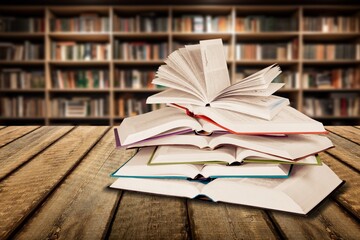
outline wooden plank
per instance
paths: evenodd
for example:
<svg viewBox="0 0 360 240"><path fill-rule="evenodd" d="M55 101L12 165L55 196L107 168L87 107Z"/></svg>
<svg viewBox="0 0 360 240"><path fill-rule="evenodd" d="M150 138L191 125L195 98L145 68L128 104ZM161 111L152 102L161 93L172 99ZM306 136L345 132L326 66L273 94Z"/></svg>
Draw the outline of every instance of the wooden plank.
<svg viewBox="0 0 360 240"><path fill-rule="evenodd" d="M360 144L360 129L350 126L330 126L326 127L327 130L332 132L345 138L354 142L358 144Z"/></svg>
<svg viewBox="0 0 360 240"><path fill-rule="evenodd" d="M77 165L94 145L104 134L108 127L87 127L78 127L70 133L37 156L30 162L7 178L0 182L0 217L0 240L8 237L24 220L30 214L34 211L57 186Z"/></svg>
<svg viewBox="0 0 360 240"><path fill-rule="evenodd" d="M330 132L329 137L333 142L335 146L335 148L330 149L326 151L337 158L341 161L351 166L359 171L360 169L360 161L357 160L360 159L360 146L357 144L337 135Z"/></svg>
<svg viewBox="0 0 360 240"><path fill-rule="evenodd" d="M0 126L0 130L6 127L7 126Z"/></svg>
<svg viewBox="0 0 360 240"><path fill-rule="evenodd" d="M42 151L72 129L74 128L69 126L65 127L41 127L19 139L8 144L2 148L0 148L0 181L7 175L14 170L28 161L37 154Z"/></svg>
<svg viewBox="0 0 360 240"><path fill-rule="evenodd" d="M79 165L66 179L47 200L36 213L14 237L16 239L101 239L105 236L109 223L114 212L120 195L119 191L115 191L106 187L115 180L108 175L116 170L119 166L133 154L133 151L115 150L114 136L113 131L109 131L82 161Z"/></svg>
<svg viewBox="0 0 360 240"><path fill-rule="evenodd" d="M189 217L194 240L195 239L263 239L265 235L267 239L276 239L278 238L274 227L264 211L257 209L233 204L217 203L194 200L188 200L188 207Z"/></svg>
<svg viewBox="0 0 360 240"><path fill-rule="evenodd" d="M308 217L281 212L270 212L270 214L280 227L282 234L284 234L286 239L299 239L297 238L306 239L357 239L360 235L360 226L358 222L346 213L335 203L331 201L327 201Z"/></svg>
<svg viewBox="0 0 360 240"><path fill-rule="evenodd" d="M189 236L187 232L188 226L187 220L186 199L171 197L125 191L122 198L110 232L109 239L189 239Z"/></svg>
<svg viewBox="0 0 360 240"><path fill-rule="evenodd" d="M41 126L12 126L4 128L0 132L0 147L1 147L23 136L31 132L40 127Z"/></svg>
<svg viewBox="0 0 360 240"><path fill-rule="evenodd" d="M345 185L341 187L333 197L335 199L342 205L360 219L360 175L331 156L325 153L321 153L320 156L321 160L329 166L341 179L346 181Z"/></svg>

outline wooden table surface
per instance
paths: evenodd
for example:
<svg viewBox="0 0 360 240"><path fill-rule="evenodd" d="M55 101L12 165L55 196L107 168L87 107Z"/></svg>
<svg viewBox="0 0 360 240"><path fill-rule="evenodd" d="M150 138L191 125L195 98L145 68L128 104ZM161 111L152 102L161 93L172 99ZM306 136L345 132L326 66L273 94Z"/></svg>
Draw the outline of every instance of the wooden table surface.
<svg viewBox="0 0 360 240"><path fill-rule="evenodd" d="M360 127L326 127L330 132L329 136L336 147L320 155L322 160L342 179L347 183L307 217L291 214L254 208L231 204L217 203L110 189L107 187L115 180L108 176L121 165L134 152L115 149L113 129L109 127L82 126L76 127L67 126L55 127L24 126L0 127L0 239L124 239L277 239L282 238L299 239L360 239L360 174Z"/></svg>

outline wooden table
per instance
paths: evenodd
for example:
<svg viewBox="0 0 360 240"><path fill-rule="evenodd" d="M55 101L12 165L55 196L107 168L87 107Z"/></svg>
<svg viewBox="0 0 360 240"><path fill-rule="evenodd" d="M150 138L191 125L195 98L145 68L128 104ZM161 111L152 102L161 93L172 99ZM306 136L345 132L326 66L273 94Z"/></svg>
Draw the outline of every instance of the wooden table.
<svg viewBox="0 0 360 240"><path fill-rule="evenodd" d="M322 160L332 168L340 178L348 182L307 217L231 204L217 203L116 190L107 188L115 180L108 176L116 169L131 155L133 151L116 150L112 128L83 126L79 127L64 126L60 127L16 126L12 127L0 127L0 239L99 239L103 238L118 239L273 239L281 238L336 239L360 239L360 174L360 127L328 127L329 136L337 147L321 154Z"/></svg>

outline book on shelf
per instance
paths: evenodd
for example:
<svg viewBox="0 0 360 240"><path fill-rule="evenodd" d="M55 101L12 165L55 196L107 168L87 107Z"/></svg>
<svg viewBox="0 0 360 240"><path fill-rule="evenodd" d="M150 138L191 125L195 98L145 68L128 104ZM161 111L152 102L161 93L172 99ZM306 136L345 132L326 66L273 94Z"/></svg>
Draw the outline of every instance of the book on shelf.
<svg viewBox="0 0 360 240"><path fill-rule="evenodd" d="M173 32L188 32L201 33L224 32L231 32L232 26L231 14L227 15L220 15L212 16L214 15L190 14L186 14L179 16L175 16L173 19Z"/></svg>
<svg viewBox="0 0 360 240"><path fill-rule="evenodd" d="M164 107L164 105L162 104L146 104L146 99L144 98L132 98L132 97L128 95L128 96L116 98L115 103L115 113L118 117L122 118L134 116L156 110Z"/></svg>
<svg viewBox="0 0 360 240"><path fill-rule="evenodd" d="M36 97L19 95L12 97L0 97L0 116L5 117L45 117L45 101L43 97Z"/></svg>
<svg viewBox="0 0 360 240"><path fill-rule="evenodd" d="M52 117L103 117L108 115L108 103L106 98L100 98L78 97L72 97L70 98L53 98L51 101L51 108L52 112L51 113Z"/></svg>
<svg viewBox="0 0 360 240"><path fill-rule="evenodd" d="M341 88L349 89L353 88L354 89L360 88L360 70L356 68L335 68L330 70L312 69L305 69L303 73L303 88L305 89L309 88L328 89L343 89Z"/></svg>
<svg viewBox="0 0 360 240"><path fill-rule="evenodd" d="M0 70L0 89L44 89L45 87L45 80L44 71L38 70L25 70L18 68L4 68Z"/></svg>
<svg viewBox="0 0 360 240"><path fill-rule="evenodd" d="M140 149L136 154L111 175L114 177L124 177L147 178L156 178L193 179L206 180L216 178L259 177L276 178L285 178L289 176L291 168L291 165L287 164L280 164L274 163L270 164L254 163L244 163L240 165L234 165L230 166L214 163L208 164L208 161L204 164L193 164L185 162L181 164L153 165L149 165L148 162L151 163L158 151L151 147ZM190 161L199 155L195 155L188 158L181 160L192 162ZM175 152L174 154L170 156L176 156Z"/></svg>
<svg viewBox="0 0 360 240"><path fill-rule="evenodd" d="M340 32L356 32L357 30L357 26L359 19L357 16L305 16L304 15L303 20L304 31L321 32L327 33Z"/></svg>
<svg viewBox="0 0 360 240"><path fill-rule="evenodd" d="M327 117L331 116L340 117L358 117L360 114L360 97L358 93L331 93L328 98L309 97L305 96L304 101L304 113L310 116L315 117Z"/></svg>
<svg viewBox="0 0 360 240"><path fill-rule="evenodd" d="M155 71L151 70L137 69L120 69L116 68L115 71L114 87L124 89L161 89L161 86L157 86L152 84L152 81L155 77Z"/></svg>
<svg viewBox="0 0 360 240"><path fill-rule="evenodd" d="M269 59L276 60L293 60L298 59L298 38L288 42L266 43L236 43L235 50L236 60L265 60Z"/></svg>
<svg viewBox="0 0 360 240"><path fill-rule="evenodd" d="M50 19L50 30L54 32L108 32L110 29L110 24L108 16L102 16L96 13L84 13L76 17L56 17Z"/></svg>
<svg viewBox="0 0 360 240"><path fill-rule="evenodd" d="M109 74L108 70L58 70L60 69L52 71L53 88L62 89L73 89L80 88L89 89L87 88L94 89L92 88L99 89L105 89L109 88Z"/></svg>
<svg viewBox="0 0 360 240"><path fill-rule="evenodd" d="M342 185L343 181L324 164L320 166L293 166L290 177L282 179L260 178L218 178L206 184L200 183L196 181L192 181L180 179L158 179L136 178L118 178L110 187L112 188L166 195L189 198L206 197L215 202L226 202L276 210L302 214L306 214L315 207L325 198L336 189Z"/></svg>
<svg viewBox="0 0 360 240"><path fill-rule="evenodd" d="M221 109L216 109L203 115L191 115L184 114L184 110L171 107L167 107L140 115L124 119L118 130L121 145L126 145L130 144L154 137L162 137L171 134L176 134L193 131L199 132L203 131L208 132L227 132L235 134L260 135L267 134L315 134L326 133L326 131L321 123L308 117L300 112L291 107L287 106L277 115L270 121L247 115ZM210 109L207 106L202 109Z"/></svg>
<svg viewBox="0 0 360 240"><path fill-rule="evenodd" d="M163 14L155 12L144 12L134 15L136 16L123 16L115 15L114 19L114 30L122 32L141 32L145 33L160 32L168 32L168 16L163 16Z"/></svg>
<svg viewBox="0 0 360 240"><path fill-rule="evenodd" d="M235 32L269 32L280 31L278 32L285 31L298 31L297 19L293 17L282 17L263 15L251 15L243 17L237 17L235 21Z"/></svg>
<svg viewBox="0 0 360 240"><path fill-rule="evenodd" d="M304 43L304 47L303 56L304 59L325 60L331 60L352 59L359 59L359 52L360 44L344 43L325 43Z"/></svg>
<svg viewBox="0 0 360 240"><path fill-rule="evenodd" d="M0 32L25 32L29 33L44 32L45 30L45 19L42 17L30 17L8 16L0 16Z"/></svg>
<svg viewBox="0 0 360 240"><path fill-rule="evenodd" d="M200 109L207 110L201 107L206 105L209 110L219 108L244 113L266 119L272 119L285 106L289 104L289 100L284 98L271 95L284 85L280 83L271 83L275 77L281 73L280 67L272 65L254 74L231 85L223 47L221 39L200 41L198 45L188 45L173 52L169 56L165 61L166 65L161 65L158 70L155 78L152 83L170 88L166 90L151 96L147 99L147 103L163 103L167 104L174 103L186 108L193 113L200 114Z"/></svg>
<svg viewBox="0 0 360 240"><path fill-rule="evenodd" d="M293 164L311 164L318 165L318 159L313 155L303 158L298 159L295 161L265 153L234 146L224 145L210 151L207 149L200 149L194 146L182 145L175 146L161 145L156 147L149 147L153 149L151 157L148 160L148 165L159 165L194 164L212 164L235 165L245 163L249 160L254 163L265 163L272 164L276 163Z"/></svg>
<svg viewBox="0 0 360 240"><path fill-rule="evenodd" d="M125 42L118 40L120 39L115 39L114 44L114 59L127 60L140 60L144 61L155 60L163 60L168 54L168 43L166 42L155 43L145 42Z"/></svg>
<svg viewBox="0 0 360 240"><path fill-rule="evenodd" d="M29 41L24 41L24 43L22 44L18 43L4 42L0 42L0 60L13 60L17 61L28 60L37 60L44 59L44 45L40 43L33 43Z"/></svg>
<svg viewBox="0 0 360 240"><path fill-rule="evenodd" d="M160 146L164 145L175 146L187 145L201 149L215 149L224 145L229 145L242 148L250 151L248 153L252 153L251 151L255 151L258 153L262 153L269 154L278 158L284 163L286 162L293 163L310 156L333 147L332 142L327 137L318 135L308 134L301 134L285 135L281 136L277 135L274 136L270 135L259 136L245 135L239 135L224 133L214 133L209 136L196 134L193 132L178 134L166 132L167 135L163 137L156 137L145 139L141 141L134 140L129 144L128 138L123 138L123 134L115 128L114 130L115 134L116 146L119 147L133 148L153 146ZM302 163L306 162L309 163L309 158L306 161L302 160Z"/></svg>
<svg viewBox="0 0 360 240"><path fill-rule="evenodd" d="M108 60L110 57L110 44L106 43L93 43L87 42L87 43L68 41L69 42L53 41L51 44L51 55L53 60Z"/></svg>

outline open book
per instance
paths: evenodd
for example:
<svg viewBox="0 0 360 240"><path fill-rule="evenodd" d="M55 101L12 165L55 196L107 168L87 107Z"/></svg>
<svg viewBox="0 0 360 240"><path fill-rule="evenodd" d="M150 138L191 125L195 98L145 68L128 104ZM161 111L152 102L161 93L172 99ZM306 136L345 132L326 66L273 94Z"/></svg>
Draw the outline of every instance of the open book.
<svg viewBox="0 0 360 240"><path fill-rule="evenodd" d="M180 134L175 134L164 137L153 138L125 146L128 148L133 148L151 146L172 145L170 146L183 145L190 145L202 148L207 148L214 149L217 147L225 145L231 145L253 150L258 152L265 153L285 159L292 160L297 160L320 152L333 147L332 143L327 137L318 135L302 134L295 135L277 136L266 135L261 136L226 134L213 133L211 136L197 135L192 132L188 133Z"/></svg>
<svg viewBox="0 0 360 240"><path fill-rule="evenodd" d="M237 134L263 135L266 134L312 134L327 133L322 124L310 118L289 106L286 106L281 112L270 121L226 110L212 108L202 107L207 115L199 115L187 116L182 109L167 107L140 115L129 117L123 120L115 134L117 136L117 145L125 146L131 144L147 139L155 137L162 137L187 132L194 130L198 132L203 131L209 132L226 131L230 133Z"/></svg>
<svg viewBox="0 0 360 240"><path fill-rule="evenodd" d="M279 83L271 83L281 72L280 68L275 64L261 70L231 85L223 46L221 39L201 40L200 44L192 45L188 45L171 53L165 61L166 65L159 66L156 77L151 83L164 86L171 88L151 96L147 100L147 104L162 103L175 103L181 105L185 104L188 109L190 104L194 110L198 106L224 109L239 112L269 120L279 113L283 107L289 104L289 99L271 95L285 84Z"/></svg>
<svg viewBox="0 0 360 240"><path fill-rule="evenodd" d="M228 166L221 164L198 165L192 164L182 164L178 165L174 164L166 165L150 165L148 164L153 155L154 149L153 147L141 148L133 157L119 168L112 176L117 177L157 178L162 178L199 179L239 177L255 177L278 178L284 178L288 177L290 173L291 165L287 164L268 164L246 163L235 166ZM191 162L191 160L196 160L197 155L195 153L194 158L186 159L182 160L186 162Z"/></svg>
<svg viewBox="0 0 360 240"><path fill-rule="evenodd" d="M251 162L272 163L305 164L319 164L319 160L313 155L293 161L272 155L238 147L230 146L223 146L214 150L202 149L192 146L184 145L186 146L169 146L147 147L154 150L155 150L153 155L149 161L149 165L178 164L225 164L230 165L230 164L247 162L249 159Z"/></svg>
<svg viewBox="0 0 360 240"><path fill-rule="evenodd" d="M324 164L320 166L293 166L291 173L291 177L282 179L260 178L218 178L207 184L192 181L176 179L155 179L133 178L119 178L109 187L120 189L167 195L182 197L193 198L200 196L205 196L214 201L226 202L289 212L301 214L306 214L317 205L333 191L344 182L327 166Z"/></svg>

